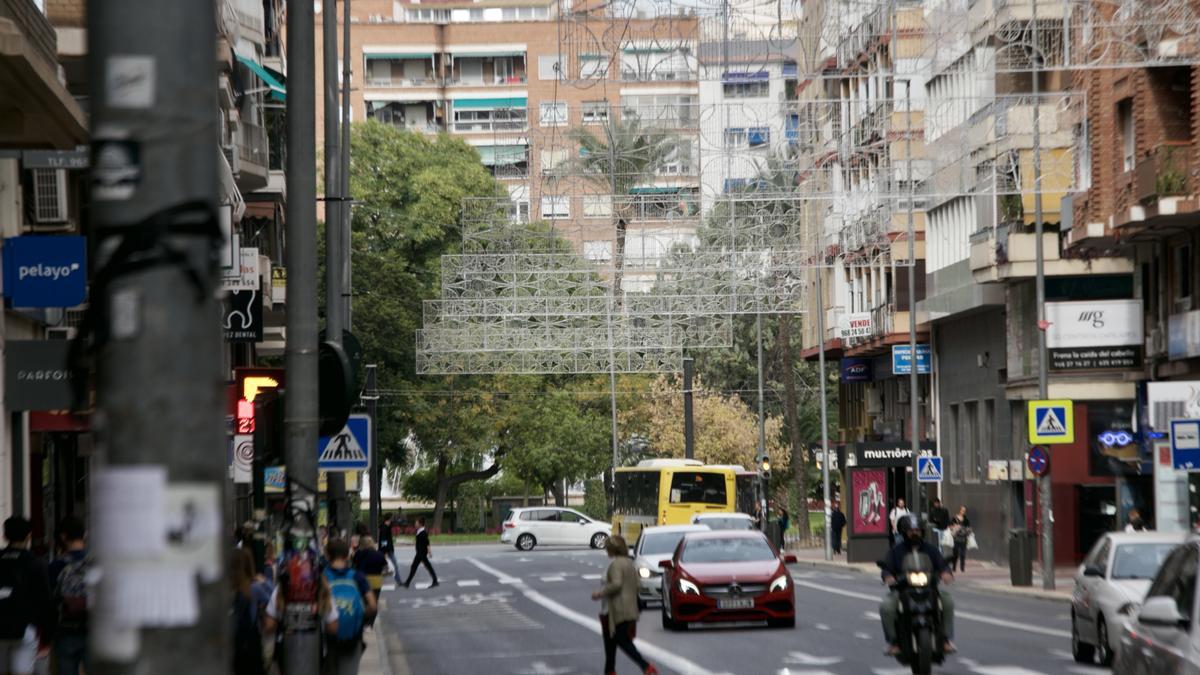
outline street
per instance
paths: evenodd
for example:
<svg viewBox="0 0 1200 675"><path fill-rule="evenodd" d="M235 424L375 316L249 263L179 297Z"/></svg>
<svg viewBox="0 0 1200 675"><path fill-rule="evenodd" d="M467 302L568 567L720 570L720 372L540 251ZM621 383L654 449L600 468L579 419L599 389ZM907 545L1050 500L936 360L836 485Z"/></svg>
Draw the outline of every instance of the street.
<svg viewBox="0 0 1200 675"><path fill-rule="evenodd" d="M402 653L410 673L457 675L476 672L492 675L572 675L599 672L603 660L596 604L588 595L598 584L608 561L602 551L541 547L525 554L498 544L437 548L434 561L441 585L428 589L429 579L421 570L411 590L385 585L381 617L387 648L395 659ZM743 675L897 674L909 671L882 654L884 647L876 611L881 588L877 578L859 573L827 571L802 565L792 565L800 611L796 630L751 626L696 629L672 634L662 630L656 608L644 612L638 627L637 646L662 672ZM954 590L958 608L957 635L958 654L936 672L989 675L1033 675L1037 673L1102 673L1104 669L1075 665L1069 653L1069 605L1042 600L1002 597L958 588ZM633 665L619 654L618 672L632 672ZM411 549L396 551L403 567Z"/></svg>

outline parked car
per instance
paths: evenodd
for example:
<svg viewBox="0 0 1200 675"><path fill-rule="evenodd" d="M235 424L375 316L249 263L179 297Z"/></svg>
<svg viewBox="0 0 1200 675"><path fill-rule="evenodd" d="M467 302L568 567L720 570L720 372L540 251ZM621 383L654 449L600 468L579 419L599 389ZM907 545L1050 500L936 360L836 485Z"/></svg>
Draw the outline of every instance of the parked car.
<svg viewBox="0 0 1200 675"><path fill-rule="evenodd" d="M1200 538L1192 537L1184 544L1171 551L1153 579L1142 604L1124 625L1114 668L1115 673L1134 675L1159 675L1163 673L1186 675L1200 675L1200 615L1197 611L1197 570L1200 559Z"/></svg>
<svg viewBox="0 0 1200 675"><path fill-rule="evenodd" d="M725 531L686 533L672 559L661 562L663 595L662 626L670 630L683 629L696 622L721 622L766 621L770 626L795 627L794 582L784 564L797 560L793 555L780 556L761 531Z"/></svg>
<svg viewBox="0 0 1200 675"><path fill-rule="evenodd" d="M514 545L518 550L528 551L539 545L560 545L589 546L595 549L604 548L611 533L611 525L590 518L572 509L559 507L532 507L513 509L503 524L500 541Z"/></svg>
<svg viewBox="0 0 1200 675"><path fill-rule="evenodd" d="M693 516L692 523L706 526L711 530L753 530L757 529L751 516L744 513L730 512L711 512L709 513L700 513Z"/></svg>
<svg viewBox="0 0 1200 675"><path fill-rule="evenodd" d="M1120 645L1120 631L1123 624L1138 608L1161 564L1175 547L1184 542L1186 535L1149 532L1107 533L1096 542L1076 573L1072 598L1072 652L1076 662L1091 663L1097 657L1102 665L1110 665Z"/></svg>
<svg viewBox="0 0 1200 675"><path fill-rule="evenodd" d="M639 593L638 600L640 608L661 604L662 596L660 563L671 558L680 542L686 534L696 532L707 532L711 530L706 525L671 525L642 528L638 539L631 552L639 575Z"/></svg>

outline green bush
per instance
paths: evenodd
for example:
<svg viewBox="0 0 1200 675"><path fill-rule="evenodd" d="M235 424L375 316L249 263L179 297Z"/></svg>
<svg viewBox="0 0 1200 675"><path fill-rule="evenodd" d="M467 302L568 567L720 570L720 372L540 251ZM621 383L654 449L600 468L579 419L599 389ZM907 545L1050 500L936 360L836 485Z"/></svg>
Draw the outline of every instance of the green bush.
<svg viewBox="0 0 1200 675"><path fill-rule="evenodd" d="M585 497L582 511L591 518L604 521L608 519L607 506L607 499L604 487L604 482L599 479L585 481Z"/></svg>

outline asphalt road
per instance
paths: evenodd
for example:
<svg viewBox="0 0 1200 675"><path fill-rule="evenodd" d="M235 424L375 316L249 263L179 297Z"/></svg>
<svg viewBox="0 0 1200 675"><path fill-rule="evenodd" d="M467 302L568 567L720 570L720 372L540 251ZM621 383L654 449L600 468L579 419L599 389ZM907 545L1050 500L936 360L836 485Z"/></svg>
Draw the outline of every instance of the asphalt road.
<svg viewBox="0 0 1200 675"><path fill-rule="evenodd" d="M542 546L526 554L498 544L436 548L434 561L442 585L430 589L425 571L420 571L412 589L384 587L382 623L389 651L402 652L411 672L426 675L576 675L601 673L603 663L597 604L589 599L608 562L603 552ZM665 673L764 675L898 674L909 671L881 654L884 647L876 610L882 590L877 577L793 566L799 612L797 628L723 627L668 633L661 628L657 608L643 613L636 642L643 653ZM1069 653L1069 607L1064 603L986 594L956 589L958 653L935 672L987 675L1086 674L1107 671L1073 663ZM618 673L636 673L633 664L618 654ZM397 550L403 566L411 549Z"/></svg>

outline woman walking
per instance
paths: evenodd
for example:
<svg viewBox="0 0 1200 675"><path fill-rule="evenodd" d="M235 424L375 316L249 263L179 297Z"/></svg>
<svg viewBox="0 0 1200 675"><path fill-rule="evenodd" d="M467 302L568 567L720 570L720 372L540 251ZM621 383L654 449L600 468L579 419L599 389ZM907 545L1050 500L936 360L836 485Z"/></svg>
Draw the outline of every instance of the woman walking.
<svg viewBox="0 0 1200 675"><path fill-rule="evenodd" d="M952 571L957 566L961 571L965 571L966 560L968 545L972 532L967 514L967 507L962 505L950 524L953 537L953 558L951 564Z"/></svg>
<svg viewBox="0 0 1200 675"><path fill-rule="evenodd" d="M605 573L605 582L602 588L592 593L592 599L601 601L601 620L605 654L604 672L608 675L616 675L615 662L616 648L620 647L642 670L645 675L657 675L657 669L643 658L633 643L638 615L637 597L639 584L638 575L633 562L629 557L627 544L621 536L615 535L608 539L605 548L611 562Z"/></svg>

